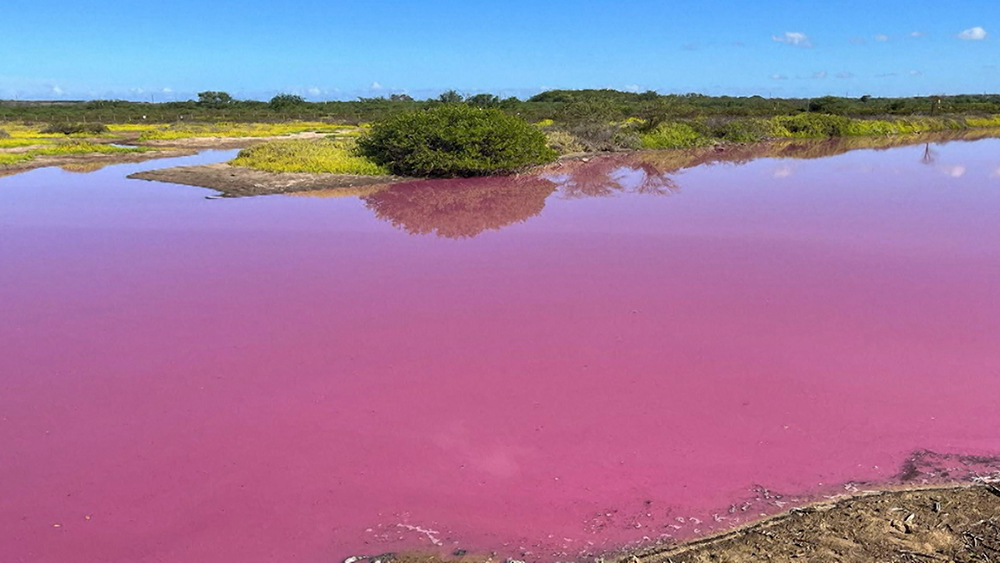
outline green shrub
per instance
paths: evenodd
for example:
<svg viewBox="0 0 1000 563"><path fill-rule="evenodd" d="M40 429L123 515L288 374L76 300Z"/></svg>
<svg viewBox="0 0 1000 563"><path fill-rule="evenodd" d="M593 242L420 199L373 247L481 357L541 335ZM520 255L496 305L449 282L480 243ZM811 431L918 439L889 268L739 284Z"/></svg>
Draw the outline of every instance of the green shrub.
<svg viewBox="0 0 1000 563"><path fill-rule="evenodd" d="M731 142L744 143L750 143L759 142L785 135L785 131L771 120L759 118L739 118L723 124L714 131L714 136Z"/></svg>
<svg viewBox="0 0 1000 563"><path fill-rule="evenodd" d="M592 121L581 121L563 125L552 131L560 131L575 139L580 145L583 152L609 152L621 150L633 150L641 148L641 138L634 128L615 123Z"/></svg>
<svg viewBox="0 0 1000 563"><path fill-rule="evenodd" d="M289 94L280 94L271 98L268 104L269 108L279 111L303 106L307 101L301 96Z"/></svg>
<svg viewBox="0 0 1000 563"><path fill-rule="evenodd" d="M67 135L78 134L101 134L109 132L107 126L101 123L52 123L45 127L41 132L47 134L63 134Z"/></svg>
<svg viewBox="0 0 1000 563"><path fill-rule="evenodd" d="M477 176L515 172L530 166L550 162L556 158L556 152L547 146L544 133L523 120L497 109L483 109L465 105L449 104L422 111L416 111L397 114L373 125L370 131L359 138L357 144L358 153L398 175L440 177L463 176Z"/></svg>
<svg viewBox="0 0 1000 563"><path fill-rule="evenodd" d="M710 139L701 134L688 124L675 122L665 122L660 124L653 130L641 135L642 148L653 149L680 149L704 146L711 143Z"/></svg>
<svg viewBox="0 0 1000 563"><path fill-rule="evenodd" d="M545 131L545 133L548 145L559 154L569 154L585 152L586 148L582 142L570 133L560 130Z"/></svg>
<svg viewBox="0 0 1000 563"><path fill-rule="evenodd" d="M7 139L11 137L11 136L6 130L2 129L0 129L0 139Z"/></svg>
<svg viewBox="0 0 1000 563"><path fill-rule="evenodd" d="M842 116L811 113L804 113L791 116L777 116L773 118L773 123L786 131L789 137L825 137L842 136L846 133L850 119Z"/></svg>

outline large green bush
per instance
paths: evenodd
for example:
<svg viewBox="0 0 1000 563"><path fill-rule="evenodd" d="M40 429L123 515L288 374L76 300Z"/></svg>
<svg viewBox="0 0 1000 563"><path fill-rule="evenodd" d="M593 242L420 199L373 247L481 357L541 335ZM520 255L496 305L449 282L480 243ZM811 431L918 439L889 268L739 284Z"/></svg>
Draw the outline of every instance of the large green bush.
<svg viewBox="0 0 1000 563"><path fill-rule="evenodd" d="M425 110L397 114L373 125L370 131L357 140L359 154L399 175L427 177L477 176L509 173L554 160L557 153L548 147L543 133L520 118L496 109L486 109L456 104L448 104Z"/></svg>

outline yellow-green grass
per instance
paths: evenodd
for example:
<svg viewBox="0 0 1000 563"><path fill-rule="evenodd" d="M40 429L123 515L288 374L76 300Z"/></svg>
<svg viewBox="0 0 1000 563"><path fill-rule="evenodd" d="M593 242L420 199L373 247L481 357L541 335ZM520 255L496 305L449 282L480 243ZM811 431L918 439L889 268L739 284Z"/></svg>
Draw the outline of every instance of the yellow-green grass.
<svg viewBox="0 0 1000 563"><path fill-rule="evenodd" d="M323 138L321 139L301 139L272 141L256 145L243 150L230 164L270 172L292 172L373 175L387 175L387 170L364 158L354 154L352 142Z"/></svg>
<svg viewBox="0 0 1000 563"><path fill-rule="evenodd" d="M17 148L29 146L54 144L56 142L54 139L45 137L13 137L9 138L0 138L0 149L11 148Z"/></svg>
<svg viewBox="0 0 1000 563"><path fill-rule="evenodd" d="M132 123L126 126L112 125L108 128L113 132L141 132L140 140L172 140L197 137L263 137L280 136L308 132L348 135L355 134L357 128L353 126L333 124L322 122L251 123L235 123L222 122L218 123L159 125L148 125L143 129Z"/></svg>
<svg viewBox="0 0 1000 563"><path fill-rule="evenodd" d="M105 144L94 143L82 141L74 141L54 145L29 151L30 154L41 155L58 155L101 154L124 153L144 152L154 150L146 147L122 147Z"/></svg>
<svg viewBox="0 0 1000 563"><path fill-rule="evenodd" d="M8 166L32 160L33 156L28 153L0 153L0 166Z"/></svg>
<svg viewBox="0 0 1000 563"><path fill-rule="evenodd" d="M143 147L117 147L109 145L79 141L72 141L15 153L0 153L0 166L8 166L28 162L39 156L52 156L75 155L131 153L155 150Z"/></svg>
<svg viewBox="0 0 1000 563"><path fill-rule="evenodd" d="M58 133L42 133L41 130L45 128L46 124L26 124L18 122L0 122L0 128L9 133L9 139L6 140L31 138L29 139L52 139L65 138L66 135Z"/></svg>

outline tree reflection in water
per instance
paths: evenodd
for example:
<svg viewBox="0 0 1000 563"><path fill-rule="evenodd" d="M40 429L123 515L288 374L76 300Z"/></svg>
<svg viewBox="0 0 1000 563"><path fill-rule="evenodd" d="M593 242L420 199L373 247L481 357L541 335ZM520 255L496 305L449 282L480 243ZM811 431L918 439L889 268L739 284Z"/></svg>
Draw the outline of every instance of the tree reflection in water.
<svg viewBox="0 0 1000 563"><path fill-rule="evenodd" d="M556 185L549 179L533 175L453 180L434 180L397 184L362 198L366 207L372 210L377 218L384 220L412 234L433 234L448 238L463 238L474 237L487 230L498 230L506 226L526 220L540 213L544 207L546 198L556 190Z"/></svg>
<svg viewBox="0 0 1000 563"><path fill-rule="evenodd" d="M627 154L601 155L585 161L563 161L547 167L537 174L456 180L432 180L366 188L375 192L361 196L364 203L380 219L413 234L433 234L448 238L472 238L487 230L498 230L509 225L525 221L541 212L549 195L557 191L565 198L606 197L621 194L671 195L681 190L674 178L679 171L700 166L725 164L738 165L760 158L811 159L836 155L859 149L881 150L919 144L924 145L922 162L932 163L937 156L928 143L970 140L996 135L996 132L978 131L941 134L885 137L851 137L816 140L790 140L683 151L652 151Z"/></svg>
<svg viewBox="0 0 1000 563"><path fill-rule="evenodd" d="M611 155L585 162L579 161L565 164L552 173L546 176L557 183L561 195L566 198L605 197L621 193L632 193L656 195L668 195L678 192L680 188L670 175L676 168L668 169L646 155Z"/></svg>

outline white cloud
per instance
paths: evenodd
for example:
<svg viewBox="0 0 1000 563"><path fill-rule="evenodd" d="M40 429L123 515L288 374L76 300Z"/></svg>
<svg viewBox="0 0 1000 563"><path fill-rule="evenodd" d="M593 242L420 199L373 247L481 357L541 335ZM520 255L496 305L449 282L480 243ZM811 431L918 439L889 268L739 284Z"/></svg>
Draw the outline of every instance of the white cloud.
<svg viewBox="0 0 1000 563"><path fill-rule="evenodd" d="M999 167L992 171L992 172L990 176L994 178L1000 178L1000 167Z"/></svg>
<svg viewBox="0 0 1000 563"><path fill-rule="evenodd" d="M319 96L322 92L321 92L320 88L314 86L307 89L307 93L311 96L315 97Z"/></svg>
<svg viewBox="0 0 1000 563"><path fill-rule="evenodd" d="M632 85L627 85L624 87L626 92L639 92L640 88L640 86L639 85L631 84Z"/></svg>
<svg viewBox="0 0 1000 563"><path fill-rule="evenodd" d="M890 39L888 35L884 34L878 34L874 35L874 40L880 42L888 42Z"/></svg>
<svg viewBox="0 0 1000 563"><path fill-rule="evenodd" d="M984 28L978 26L971 28L967 29L958 34L958 38L965 40L983 40L987 38L988 34Z"/></svg>
<svg viewBox="0 0 1000 563"><path fill-rule="evenodd" d="M165 87L161 89L163 93L172 93L173 91L174 90L168 87Z"/></svg>
<svg viewBox="0 0 1000 563"><path fill-rule="evenodd" d="M802 32L784 32L784 34L779 36L772 36L772 40L777 42L786 43L794 46L808 48L812 47L813 45L808 35Z"/></svg>
<svg viewBox="0 0 1000 563"><path fill-rule="evenodd" d="M911 76L917 77L918 76L922 76L923 73L921 71L917 70L911 70L907 73Z"/></svg>
<svg viewBox="0 0 1000 563"><path fill-rule="evenodd" d="M779 167L773 171L772 176L777 179L787 178L793 175L794 171L790 166L784 165Z"/></svg>
<svg viewBox="0 0 1000 563"><path fill-rule="evenodd" d="M821 71L813 73L812 78L817 79L823 79L827 78L828 74L826 71Z"/></svg>
<svg viewBox="0 0 1000 563"><path fill-rule="evenodd" d="M773 80L786 80L788 77L786 75L775 73L777 74L773 74L769 77Z"/></svg>
<svg viewBox="0 0 1000 563"><path fill-rule="evenodd" d="M923 37L927 34L926 33L919 31L913 31L909 33L909 37L918 38Z"/></svg>
<svg viewBox="0 0 1000 563"><path fill-rule="evenodd" d="M63 95L65 92L61 87L57 86L52 86L51 90L53 91L51 92L57 95Z"/></svg>
<svg viewBox="0 0 1000 563"><path fill-rule="evenodd" d="M383 86L378 82L373 82L370 87L371 90L382 90Z"/></svg>
<svg viewBox="0 0 1000 563"><path fill-rule="evenodd" d="M940 167L940 170L945 174L953 178L961 178L966 174L967 170L965 166L961 165L945 165Z"/></svg>

